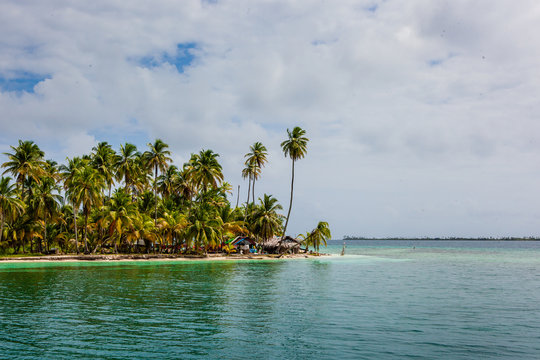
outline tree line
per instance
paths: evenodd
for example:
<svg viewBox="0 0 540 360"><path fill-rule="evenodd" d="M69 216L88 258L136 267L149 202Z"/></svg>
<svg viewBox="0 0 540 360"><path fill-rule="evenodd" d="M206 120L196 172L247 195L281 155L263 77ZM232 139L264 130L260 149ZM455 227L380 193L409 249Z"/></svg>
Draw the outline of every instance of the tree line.
<svg viewBox="0 0 540 360"><path fill-rule="evenodd" d="M0 252L5 254L32 253L49 253L53 247L64 253L80 253L153 251L183 253L198 253L212 251L229 251L227 240L239 235L252 237L259 245L273 236L285 236L293 203L295 162L306 156L308 139L303 129L295 127L281 144L284 155L291 159L291 190L287 217L281 214L282 207L272 195L264 194L256 200L255 186L268 159L267 149L260 141L253 144L246 155L242 176L248 180L247 202L239 204L239 197L233 207L226 196L232 193L232 186L225 181L218 154L209 149L192 154L188 162L179 167L173 165L169 146L159 139L147 144L148 148L142 153L134 144L124 143L116 152L108 142L99 142L88 155L67 158L64 165L45 159L45 154L34 141L21 141L5 154L9 160L2 164L4 176L0 178ZM331 236L328 224L320 221L313 230L301 236L306 246L312 245L317 251Z"/></svg>

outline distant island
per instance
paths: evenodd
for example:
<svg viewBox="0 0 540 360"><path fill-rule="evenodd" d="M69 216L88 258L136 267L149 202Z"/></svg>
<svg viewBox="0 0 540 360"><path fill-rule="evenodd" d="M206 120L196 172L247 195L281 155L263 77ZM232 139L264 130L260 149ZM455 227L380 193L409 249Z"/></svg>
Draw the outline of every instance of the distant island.
<svg viewBox="0 0 540 360"><path fill-rule="evenodd" d="M386 240L390 241L395 240L404 240L427 241L434 241L438 240L451 241L539 241L540 237L532 237L534 236L526 237L478 237L474 238L470 237L409 237L397 237L375 238L364 237L360 236L356 236L344 235L342 240Z"/></svg>

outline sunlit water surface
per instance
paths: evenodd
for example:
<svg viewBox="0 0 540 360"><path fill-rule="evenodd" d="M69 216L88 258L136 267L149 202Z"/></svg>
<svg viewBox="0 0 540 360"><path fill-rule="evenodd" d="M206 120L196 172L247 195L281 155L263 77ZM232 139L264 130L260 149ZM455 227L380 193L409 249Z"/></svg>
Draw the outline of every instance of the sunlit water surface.
<svg viewBox="0 0 540 360"><path fill-rule="evenodd" d="M172 359L180 358L351 359L478 359L540 359L540 242L524 242L348 241L344 256L276 261L173 262L145 261L138 262L0 263L0 358L43 359L109 358ZM332 242L326 251L336 254L341 252L343 241Z"/></svg>

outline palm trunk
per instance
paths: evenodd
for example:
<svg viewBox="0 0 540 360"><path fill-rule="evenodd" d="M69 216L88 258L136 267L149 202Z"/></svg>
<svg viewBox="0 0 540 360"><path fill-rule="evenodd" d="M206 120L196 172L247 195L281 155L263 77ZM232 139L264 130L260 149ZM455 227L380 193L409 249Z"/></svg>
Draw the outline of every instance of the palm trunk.
<svg viewBox="0 0 540 360"><path fill-rule="evenodd" d="M254 204L255 202L255 185L256 179L254 176L253 180L252 191L252 200Z"/></svg>
<svg viewBox="0 0 540 360"><path fill-rule="evenodd" d="M74 226L75 235L76 245L76 251L77 255L79 253L78 242L78 237L77 220L77 211L75 207L75 203L73 201L73 208Z"/></svg>
<svg viewBox="0 0 540 360"><path fill-rule="evenodd" d="M246 202L246 206L244 216L244 223L246 220L248 211L249 201L251 189L251 176L249 176L248 181L248 196Z"/></svg>
<svg viewBox="0 0 540 360"><path fill-rule="evenodd" d="M154 221L156 227L157 225L157 169L158 171L157 166L156 164L155 169L154 185L154 189L155 207L155 214Z"/></svg>
<svg viewBox="0 0 540 360"><path fill-rule="evenodd" d="M240 189L240 185L238 185L237 196L236 208L238 208L239 203Z"/></svg>
<svg viewBox="0 0 540 360"><path fill-rule="evenodd" d="M88 213L89 212L85 211L85 219L84 236L84 241L85 253L88 253L87 240L87 227Z"/></svg>
<svg viewBox="0 0 540 360"><path fill-rule="evenodd" d="M43 239L45 244L45 248L46 252L48 252L47 249L48 249L47 242L47 227L46 229L47 224L44 218L44 237ZM42 250L44 249L41 249L41 252L43 252Z"/></svg>
<svg viewBox="0 0 540 360"><path fill-rule="evenodd" d="M4 215L3 211L0 211L0 243L2 242L2 238L4 229Z"/></svg>
<svg viewBox="0 0 540 360"><path fill-rule="evenodd" d="M249 204L250 195L251 191L251 174L248 179L248 195L246 203L246 207L248 203Z"/></svg>
<svg viewBox="0 0 540 360"><path fill-rule="evenodd" d="M286 235L286 231L288 224L289 219L292 206L293 198L294 177L294 167L295 161L293 158L292 163L292 173L291 188L290 201L289 208L287 216L286 221L284 228L283 233L281 240L282 242Z"/></svg>

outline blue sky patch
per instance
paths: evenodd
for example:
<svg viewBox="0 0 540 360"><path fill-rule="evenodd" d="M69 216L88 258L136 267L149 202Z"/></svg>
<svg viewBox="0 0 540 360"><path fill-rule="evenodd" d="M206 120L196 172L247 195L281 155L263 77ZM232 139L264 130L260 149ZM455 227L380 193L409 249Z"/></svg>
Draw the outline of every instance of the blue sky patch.
<svg viewBox="0 0 540 360"><path fill-rule="evenodd" d="M374 5L373 5L367 8L366 10L373 13L377 11L378 7L378 5L376 4Z"/></svg>
<svg viewBox="0 0 540 360"><path fill-rule="evenodd" d="M125 123L119 126L104 126L88 131L89 135L94 136L98 142L105 141L112 145L115 150L118 151L120 145L127 142L135 144L137 146L138 150L142 152L146 150L145 146L150 140L148 133L144 131L138 120L134 118L129 118Z"/></svg>
<svg viewBox="0 0 540 360"><path fill-rule="evenodd" d="M190 66L193 62L195 58L193 50L197 48L197 44L193 42L188 43L182 43L177 45L175 54L164 52L158 55L152 55L143 57L138 60L139 65L147 68L151 68L160 66L166 63L174 65L179 73L184 73L185 69Z"/></svg>
<svg viewBox="0 0 540 360"><path fill-rule="evenodd" d="M21 92L34 93L34 88L38 83L52 77L49 75L42 75L29 72L17 72L11 76L0 75L0 90L3 92Z"/></svg>
<svg viewBox="0 0 540 360"><path fill-rule="evenodd" d="M440 65L445 61L442 59L433 59L428 61L428 65L432 67Z"/></svg>

